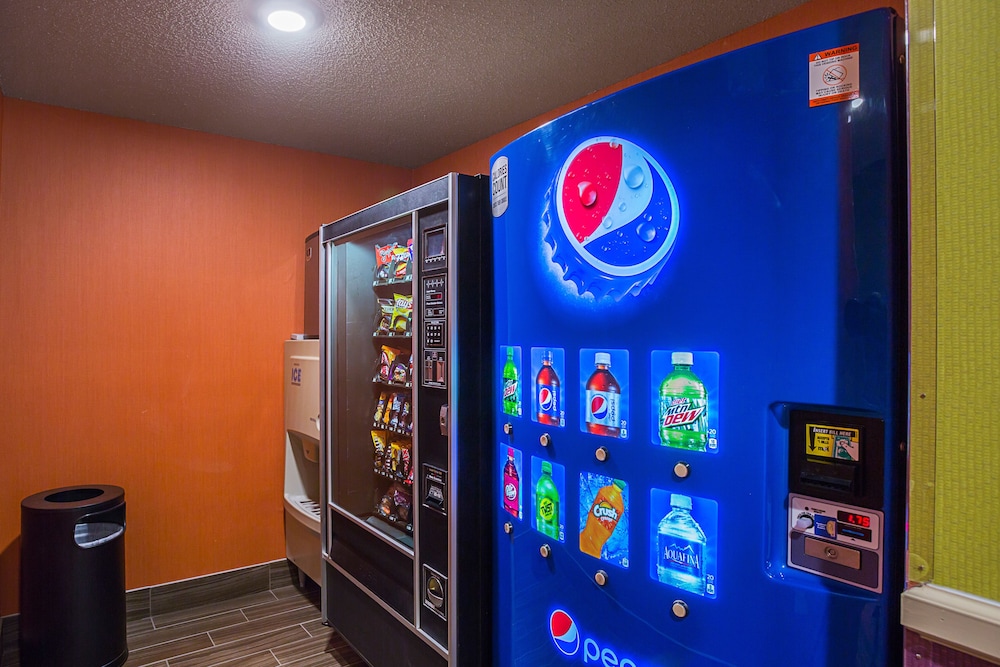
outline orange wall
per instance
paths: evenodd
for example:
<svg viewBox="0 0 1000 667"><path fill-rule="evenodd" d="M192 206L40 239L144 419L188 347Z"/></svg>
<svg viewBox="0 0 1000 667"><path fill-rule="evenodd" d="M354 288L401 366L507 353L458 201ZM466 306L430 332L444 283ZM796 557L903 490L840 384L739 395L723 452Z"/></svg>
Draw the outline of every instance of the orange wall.
<svg viewBox="0 0 1000 667"><path fill-rule="evenodd" d="M788 33L876 8L893 7L900 16L905 16L905 0L814 0L782 14L632 77L478 142L416 169L414 173L414 182L419 184L451 171L472 174L489 173L489 161L492 155L509 143L539 126L603 96L653 77L733 50Z"/></svg>
<svg viewBox="0 0 1000 667"><path fill-rule="evenodd" d="M283 488L282 340L302 329L303 241L319 225L411 187L411 171L20 101L3 99L0 164L0 499L0 616L18 611L20 501L32 493L65 485L111 483L125 487L127 507L126 560L127 588L136 588L284 558L281 499Z"/></svg>

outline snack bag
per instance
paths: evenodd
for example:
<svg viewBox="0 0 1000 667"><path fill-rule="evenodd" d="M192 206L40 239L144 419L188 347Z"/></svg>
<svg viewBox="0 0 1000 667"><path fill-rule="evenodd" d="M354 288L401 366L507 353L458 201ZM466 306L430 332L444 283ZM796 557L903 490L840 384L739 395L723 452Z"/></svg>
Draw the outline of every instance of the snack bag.
<svg viewBox="0 0 1000 667"><path fill-rule="evenodd" d="M384 469L391 473L395 476L399 476L399 471L401 470L402 460L402 447L400 441L392 441L389 445L389 458Z"/></svg>
<svg viewBox="0 0 1000 667"><path fill-rule="evenodd" d="M381 392L376 408L373 418L373 423L380 423L383 419L388 397L386 392Z"/></svg>
<svg viewBox="0 0 1000 667"><path fill-rule="evenodd" d="M395 515L396 507L393 499L391 488L381 499L377 506L377 511L378 515L387 520L395 520Z"/></svg>
<svg viewBox="0 0 1000 667"><path fill-rule="evenodd" d="M392 324L394 313L394 303L392 299L384 298L377 299L378 308L377 321L375 330L375 334L386 335L392 331Z"/></svg>
<svg viewBox="0 0 1000 667"><path fill-rule="evenodd" d="M385 417L385 423L391 428L397 428L399 420L403 398L400 393L393 393L391 399L391 406Z"/></svg>
<svg viewBox="0 0 1000 667"><path fill-rule="evenodd" d="M398 474L399 477L405 481L408 479L412 481L411 450L404 442L401 447L401 470L402 474Z"/></svg>
<svg viewBox="0 0 1000 667"><path fill-rule="evenodd" d="M390 370L393 362L402 352L398 349L382 345L377 370L377 380L388 384L390 376Z"/></svg>
<svg viewBox="0 0 1000 667"><path fill-rule="evenodd" d="M405 295L396 293L394 296L394 304L392 328L395 333L407 333L410 329L410 324L412 316L412 307L413 299L412 295Z"/></svg>
<svg viewBox="0 0 1000 667"><path fill-rule="evenodd" d="M393 277L395 272L395 260L394 250L399 246L395 242L382 246L375 245L376 266L375 275L375 281L386 281Z"/></svg>
<svg viewBox="0 0 1000 667"><path fill-rule="evenodd" d="M378 471L382 466L384 461L386 450L386 433L383 431L372 430L371 434L374 450L374 468Z"/></svg>
<svg viewBox="0 0 1000 667"><path fill-rule="evenodd" d="M408 371L409 365L409 355L399 354L394 361L390 369L390 376L389 381L394 384L401 385L405 385L409 380L409 375Z"/></svg>
<svg viewBox="0 0 1000 667"><path fill-rule="evenodd" d="M411 505L412 501L410 496L400 484L394 482L389 491L391 495L393 503L395 506L395 512L398 519L405 522L409 521Z"/></svg>
<svg viewBox="0 0 1000 667"><path fill-rule="evenodd" d="M409 268L411 257L411 244L406 247L396 246L392 251L392 258L394 274L393 277L400 279L404 279L409 276Z"/></svg>

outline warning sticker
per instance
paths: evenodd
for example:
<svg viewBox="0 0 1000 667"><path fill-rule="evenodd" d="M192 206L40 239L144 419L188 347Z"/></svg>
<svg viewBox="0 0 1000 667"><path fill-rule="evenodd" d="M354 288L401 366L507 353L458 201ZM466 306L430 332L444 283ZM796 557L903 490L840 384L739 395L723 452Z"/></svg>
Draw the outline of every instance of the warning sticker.
<svg viewBox="0 0 1000 667"><path fill-rule="evenodd" d="M809 106L813 107L860 98L859 73L859 44L856 43L829 50L809 54Z"/></svg>
<svg viewBox="0 0 1000 667"><path fill-rule="evenodd" d="M814 424L806 424L806 449L808 455L848 461L859 461L860 447L860 429L836 427Z"/></svg>

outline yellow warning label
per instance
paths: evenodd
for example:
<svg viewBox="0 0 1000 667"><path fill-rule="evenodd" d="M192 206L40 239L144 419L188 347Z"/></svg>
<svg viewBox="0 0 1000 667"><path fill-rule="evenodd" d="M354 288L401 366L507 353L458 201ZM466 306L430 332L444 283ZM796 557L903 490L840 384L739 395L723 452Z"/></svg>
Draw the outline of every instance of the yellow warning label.
<svg viewBox="0 0 1000 667"><path fill-rule="evenodd" d="M829 458L846 461L859 461L860 447L860 429L836 427L816 424L806 424L806 453L810 456Z"/></svg>
<svg viewBox="0 0 1000 667"><path fill-rule="evenodd" d="M859 43L809 54L809 106L813 107L860 98L859 65Z"/></svg>

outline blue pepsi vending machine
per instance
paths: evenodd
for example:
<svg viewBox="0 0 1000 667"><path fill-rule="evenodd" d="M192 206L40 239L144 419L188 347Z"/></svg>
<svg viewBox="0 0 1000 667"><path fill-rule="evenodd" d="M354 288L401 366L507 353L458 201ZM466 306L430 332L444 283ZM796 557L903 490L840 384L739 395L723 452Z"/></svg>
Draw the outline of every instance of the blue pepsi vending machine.
<svg viewBox="0 0 1000 667"><path fill-rule="evenodd" d="M589 104L518 139L491 158L495 266L494 459L496 665L856 667L902 663L898 600L903 583L906 414L907 248L901 21L889 10L877 10L774 39L660 76Z"/></svg>

